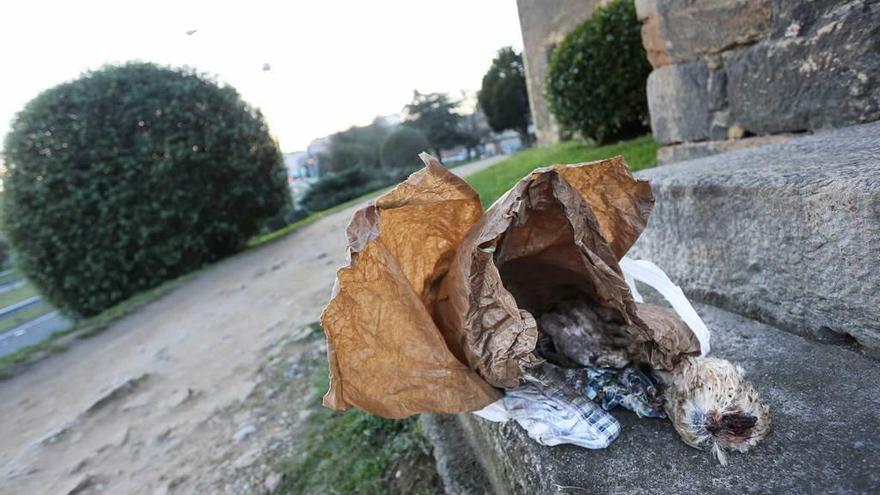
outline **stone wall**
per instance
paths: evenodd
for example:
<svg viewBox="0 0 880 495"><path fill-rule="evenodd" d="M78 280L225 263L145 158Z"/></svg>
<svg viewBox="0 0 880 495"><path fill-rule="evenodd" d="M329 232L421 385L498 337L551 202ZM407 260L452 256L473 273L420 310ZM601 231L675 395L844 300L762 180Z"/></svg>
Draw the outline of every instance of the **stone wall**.
<svg viewBox="0 0 880 495"><path fill-rule="evenodd" d="M662 162L676 161L767 142L766 135L781 139L792 133L841 127L880 119L880 2L868 0L636 0L637 12L643 23L643 42L654 70L649 78L647 91L653 132L657 141L666 146L657 157Z"/></svg>
<svg viewBox="0 0 880 495"><path fill-rule="evenodd" d="M531 113L539 144L550 144L560 141L560 130L548 108L544 97L545 89L545 78L553 48L563 39L565 35L581 22L589 18L595 8L603 2L599 0L517 0L518 10L523 38L525 66Z"/></svg>

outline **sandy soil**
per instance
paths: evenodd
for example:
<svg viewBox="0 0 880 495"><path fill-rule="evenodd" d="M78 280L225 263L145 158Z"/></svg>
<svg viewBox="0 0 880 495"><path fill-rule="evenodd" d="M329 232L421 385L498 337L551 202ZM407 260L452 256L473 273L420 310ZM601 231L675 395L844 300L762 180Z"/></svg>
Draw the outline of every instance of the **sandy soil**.
<svg viewBox="0 0 880 495"><path fill-rule="evenodd" d="M283 239L216 264L166 296L118 322L104 332L42 362L17 377L0 383L0 494L65 494L84 493L141 494L188 493L261 493L274 474L262 459L274 451L295 447L298 428L309 412L304 407L310 384L298 379L306 366L323 366L324 339L310 337L305 326L317 320L330 292L336 268L344 263L344 228L354 208L329 216ZM498 161L492 158L453 170L465 176Z"/></svg>

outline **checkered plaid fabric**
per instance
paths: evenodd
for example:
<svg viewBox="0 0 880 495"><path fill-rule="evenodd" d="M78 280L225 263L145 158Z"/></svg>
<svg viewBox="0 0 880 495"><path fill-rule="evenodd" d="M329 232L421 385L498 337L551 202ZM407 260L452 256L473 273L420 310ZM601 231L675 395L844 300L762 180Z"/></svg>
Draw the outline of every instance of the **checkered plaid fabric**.
<svg viewBox="0 0 880 495"><path fill-rule="evenodd" d="M611 415L586 397L568 397L558 388L530 383L514 389L508 389L505 396L502 400L509 419L514 419L528 432L529 436L541 444L550 446L568 443L591 449L600 449L609 446L620 434L620 425Z"/></svg>

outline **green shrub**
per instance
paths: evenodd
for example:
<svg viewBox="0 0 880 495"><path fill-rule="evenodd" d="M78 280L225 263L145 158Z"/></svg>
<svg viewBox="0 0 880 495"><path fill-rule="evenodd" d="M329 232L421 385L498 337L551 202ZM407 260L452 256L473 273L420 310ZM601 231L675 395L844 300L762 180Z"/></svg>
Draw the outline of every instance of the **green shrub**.
<svg viewBox="0 0 880 495"><path fill-rule="evenodd" d="M0 234L0 269L6 266L8 261L9 261L9 257L10 253L9 246L4 237Z"/></svg>
<svg viewBox="0 0 880 495"><path fill-rule="evenodd" d="M301 202L302 207L311 212L322 211L369 193L404 181L413 170L402 169L369 171L361 167L353 167L338 173L324 176L314 183L310 189L305 193Z"/></svg>
<svg viewBox="0 0 880 495"><path fill-rule="evenodd" d="M387 180L381 172L375 172L371 173L361 167L352 167L341 172L324 176L314 183L304 195L301 203L303 207L310 211L320 211L329 208L387 185Z"/></svg>
<svg viewBox="0 0 880 495"><path fill-rule="evenodd" d="M551 59L547 76L547 96L550 108L563 128L600 142L642 134L647 128L648 116L646 92L646 81L651 68L642 45L640 27L632 0L618 0L596 10L591 17L568 34L555 50Z"/></svg>
<svg viewBox="0 0 880 495"><path fill-rule="evenodd" d="M92 72L41 93L18 114L5 141L4 230L18 257L19 266L52 303L76 315L92 315L141 290L147 289L242 248L267 218L291 202L280 152L259 112L245 104L234 89L220 86L193 72L133 62Z"/></svg>
<svg viewBox="0 0 880 495"><path fill-rule="evenodd" d="M354 167L362 167L366 169L376 169L381 166L380 155L380 150L382 143L390 131L388 126L378 116L371 124L360 127L355 126L332 135L328 152L323 158L321 168L323 172L339 172Z"/></svg>
<svg viewBox="0 0 880 495"><path fill-rule="evenodd" d="M389 169L400 169L415 170L421 166L421 161L418 157L419 153L427 151L430 145L422 132L416 129L406 126L401 126L386 137L381 146L381 161L382 167Z"/></svg>

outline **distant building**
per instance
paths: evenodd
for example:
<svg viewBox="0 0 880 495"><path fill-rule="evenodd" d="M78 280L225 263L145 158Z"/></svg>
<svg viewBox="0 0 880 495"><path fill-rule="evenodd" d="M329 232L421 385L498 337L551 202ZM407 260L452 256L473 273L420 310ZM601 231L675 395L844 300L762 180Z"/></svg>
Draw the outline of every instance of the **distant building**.
<svg viewBox="0 0 880 495"><path fill-rule="evenodd" d="M484 156L492 156L502 154L509 154L521 150L524 146L520 134L515 131L509 129L499 133L492 133L483 141L484 151Z"/></svg>
<svg viewBox="0 0 880 495"><path fill-rule="evenodd" d="M549 62L554 48L575 26L590 17L595 8L604 3L599 0L517 0L518 9L524 45L524 60L531 113L535 128L535 133L539 144L548 144L558 142L560 138L560 130L548 108L545 98L545 80Z"/></svg>
<svg viewBox="0 0 880 495"><path fill-rule="evenodd" d="M285 153L283 156L284 162L288 172L289 179L295 179L317 177L318 173L318 168L314 161L310 162L307 152L299 151L297 152Z"/></svg>
<svg viewBox="0 0 880 495"><path fill-rule="evenodd" d="M322 162L329 153L332 135L316 139L310 142L305 153L308 161L308 166L315 166L315 176L320 176L328 172L326 169L326 165Z"/></svg>

